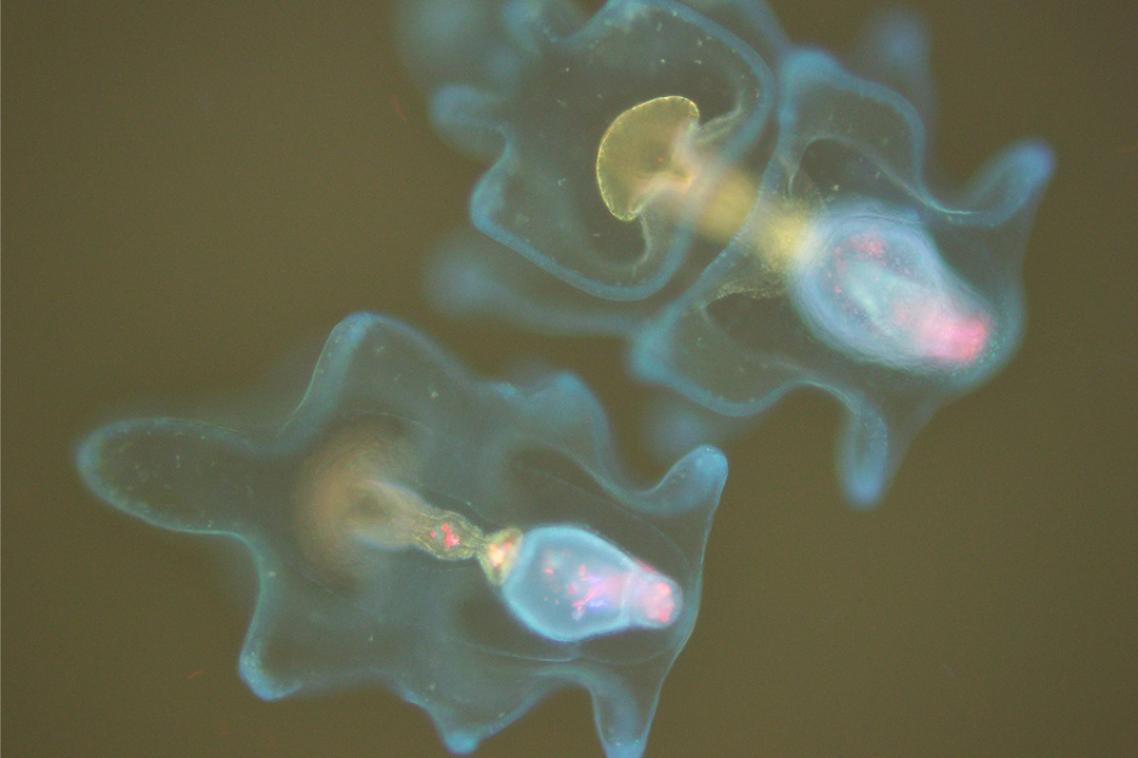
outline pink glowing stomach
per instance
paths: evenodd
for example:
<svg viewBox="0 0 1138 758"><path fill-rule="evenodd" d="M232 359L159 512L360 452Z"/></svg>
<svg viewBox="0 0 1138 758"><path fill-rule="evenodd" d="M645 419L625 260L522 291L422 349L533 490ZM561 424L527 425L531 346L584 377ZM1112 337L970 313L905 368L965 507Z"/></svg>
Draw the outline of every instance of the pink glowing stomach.
<svg viewBox="0 0 1138 758"><path fill-rule="evenodd" d="M974 366L985 355L992 339L993 319L985 303L943 261L932 238L916 222L862 209L832 212L811 224L790 276L790 297L814 335L836 350L856 358L903 370L916 372L964 370Z"/></svg>

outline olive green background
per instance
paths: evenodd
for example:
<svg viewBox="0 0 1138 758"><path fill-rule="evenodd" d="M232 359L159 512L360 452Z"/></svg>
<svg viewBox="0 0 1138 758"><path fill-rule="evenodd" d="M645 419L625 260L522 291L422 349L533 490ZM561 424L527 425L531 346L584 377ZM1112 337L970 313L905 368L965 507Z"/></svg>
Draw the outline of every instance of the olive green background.
<svg viewBox="0 0 1138 758"><path fill-rule="evenodd" d="M624 455L643 476L655 475L635 441L644 392L625 377L615 341L538 338L495 325L450 322L427 310L419 288L425 251L440 234L462 223L471 183L482 169L441 145L427 124L424 104L396 63L386 3L128 3L9 1L3 7L3 749L5 756L431 756L445 753L425 715L382 689L275 703L258 702L238 679L235 664L248 613L207 542L150 528L104 506L80 486L70 461L77 435L118 414L179 410L255 386L284 357L313 344L351 310L379 310L414 322L488 375L527 355L576 370L595 388L614 417ZM1138 13L1131 2L929 0L915 4L931 24L941 107L935 158L951 178L964 178L999 147L1026 134L1046 138L1058 152L1058 169L1035 228L1026 267L1030 327L1020 354L996 380L942 411L918 438L886 500L873 513L853 513L840 500L832 468L838 407L824 396L803 392L782 403L751 435L727 449L733 469L711 537L701 620L664 688L648 755L1133 755L1138 743L1138 113ZM553 697L482 746L482 756L593 755L599 752L586 696L575 690ZM798 0L774 6L794 38L844 50L875 1Z"/></svg>

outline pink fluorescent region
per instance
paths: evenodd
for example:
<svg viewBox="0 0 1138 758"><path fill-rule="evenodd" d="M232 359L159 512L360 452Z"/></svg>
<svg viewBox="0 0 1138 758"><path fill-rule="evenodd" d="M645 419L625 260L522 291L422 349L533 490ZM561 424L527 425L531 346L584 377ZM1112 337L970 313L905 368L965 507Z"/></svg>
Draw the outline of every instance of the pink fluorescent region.
<svg viewBox="0 0 1138 758"><path fill-rule="evenodd" d="M842 352L869 358L876 362L905 369L951 371L968 368L980 362L991 346L995 326L984 302L973 294L941 257L935 241L920 225L903 220L891 222L878 214L855 210L837 211L817 222L816 235L807 239L817 252L803 257L803 265L794 273L792 297L814 332Z"/></svg>
<svg viewBox="0 0 1138 758"><path fill-rule="evenodd" d="M917 351L924 356L935 361L955 367L967 366L975 362L987 345L991 329L989 320L982 315L961 314L949 304L934 299L896 309L894 317L898 325L910 331Z"/></svg>
<svg viewBox="0 0 1138 758"><path fill-rule="evenodd" d="M443 531L443 543L446 549L452 549L460 543L460 538L454 531L449 522L444 522L440 525Z"/></svg>
<svg viewBox="0 0 1138 758"><path fill-rule="evenodd" d="M582 563L577 566L575 578L571 578L564 586L563 593L573 609L572 617L578 621L591 609L619 608L622 594L628 580L626 574L591 572L587 565Z"/></svg>
<svg viewBox="0 0 1138 758"><path fill-rule="evenodd" d="M661 626L668 626L674 619L677 612L677 602L676 591L671 583L657 577L648 581L645 589L637 596L638 614L642 617Z"/></svg>
<svg viewBox="0 0 1138 758"><path fill-rule="evenodd" d="M922 335L922 340L931 356L939 360L960 365L972 364L982 352L986 346L990 329L986 321L977 317L946 321L934 321Z"/></svg>
<svg viewBox="0 0 1138 758"><path fill-rule="evenodd" d="M658 629L675 624L682 614L682 591L676 583L650 566L625 553L618 547L598 536L575 526L551 525L527 531L516 563L502 585L503 598L513 612L529 629L550 639L574 641L640 628Z"/></svg>
<svg viewBox="0 0 1138 758"><path fill-rule="evenodd" d="M858 252L870 258L882 258L886 252L886 243L883 237L878 233L874 231L851 235L847 242Z"/></svg>
<svg viewBox="0 0 1138 758"><path fill-rule="evenodd" d="M677 594L671 583L649 567L641 565L617 572L610 566L591 567L583 561L570 568L561 563L562 556L550 552L540 570L550 581L548 587L552 597L563 597L571 609L571 618L579 622L589 614L602 614L619 613L622 608L627 608L634 618L649 622L653 626L666 626L673 621L678 611Z"/></svg>

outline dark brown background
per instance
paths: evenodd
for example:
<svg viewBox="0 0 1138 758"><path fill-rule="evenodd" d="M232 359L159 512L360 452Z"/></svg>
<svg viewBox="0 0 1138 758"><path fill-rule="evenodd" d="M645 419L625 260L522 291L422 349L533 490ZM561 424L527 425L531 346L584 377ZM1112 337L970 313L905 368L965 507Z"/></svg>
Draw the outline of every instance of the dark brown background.
<svg viewBox="0 0 1138 758"><path fill-rule="evenodd" d="M289 351L317 339L349 311L372 308L412 320L488 374L524 353L581 371L614 413L628 455L636 460L633 393L613 342L539 339L497 327L451 323L427 311L419 292L422 254L439 233L459 224L478 168L440 145L425 122L424 107L394 60L385 3L51 3L9 0L3 8L3 749L5 756L439 755L444 752L425 715L383 690L269 704L256 700L236 677L236 655L247 620L201 541L148 528L103 506L80 487L69 459L76 436L119 410L151 410L248 388ZM1138 508L1136 367L1138 14L1130 2L927 0L917 4L933 28L941 111L937 157L952 175L965 176L995 149L1025 134L1049 139L1060 159L1028 255L1029 332L1020 355L998 379L942 412L918 439L883 507L863 515L842 506L831 471L837 407L824 397L805 393L782 404L753 436L729 449L733 471L711 539L701 621L665 687L648 755L955 755L1134 754L1138 741ZM589 755L599 752L586 699L579 691L556 696L482 747L484 756ZM875 1L798 0L775 4L793 37L843 50Z"/></svg>

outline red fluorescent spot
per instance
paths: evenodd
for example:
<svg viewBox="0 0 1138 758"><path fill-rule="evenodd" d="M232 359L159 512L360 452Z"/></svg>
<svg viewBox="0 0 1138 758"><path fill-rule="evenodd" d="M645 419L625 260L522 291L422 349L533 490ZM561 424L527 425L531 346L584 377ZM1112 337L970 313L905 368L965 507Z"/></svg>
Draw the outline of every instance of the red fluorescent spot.
<svg viewBox="0 0 1138 758"><path fill-rule="evenodd" d="M635 598L636 607L640 617L659 626L667 626L674 622L680 605L680 601L677 595L677 590L672 583L657 575L646 580Z"/></svg>
<svg viewBox="0 0 1138 758"><path fill-rule="evenodd" d="M990 331L989 323L985 318L976 316L961 316L954 313L935 310L924 314L918 325L918 338L926 354L937 360L956 365L969 365L978 358L987 344Z"/></svg>
<svg viewBox="0 0 1138 758"><path fill-rule="evenodd" d="M449 550L460 544L461 541L459 537L454 531L449 522L443 522L441 526L444 533L443 543L445 548Z"/></svg>
<svg viewBox="0 0 1138 758"><path fill-rule="evenodd" d="M885 244L882 238L876 234L870 233L866 233L852 236L850 241L856 250L871 257L879 257L885 253Z"/></svg>
<svg viewBox="0 0 1138 758"><path fill-rule="evenodd" d="M205 673L205 669L198 669L188 673L186 677L187 680L194 680L200 677Z"/></svg>
<svg viewBox="0 0 1138 758"><path fill-rule="evenodd" d="M582 618L587 608L592 605L599 599L603 599L605 593L607 588L601 583L590 585L587 589L579 598L572 600L571 605L574 610L573 618L578 620ZM571 584L572 594L577 594L579 589Z"/></svg>
<svg viewBox="0 0 1138 758"><path fill-rule="evenodd" d="M672 588L667 582L659 581L654 585L655 597L654 618L658 623L665 624L670 623L675 611L675 605L672 595Z"/></svg>

